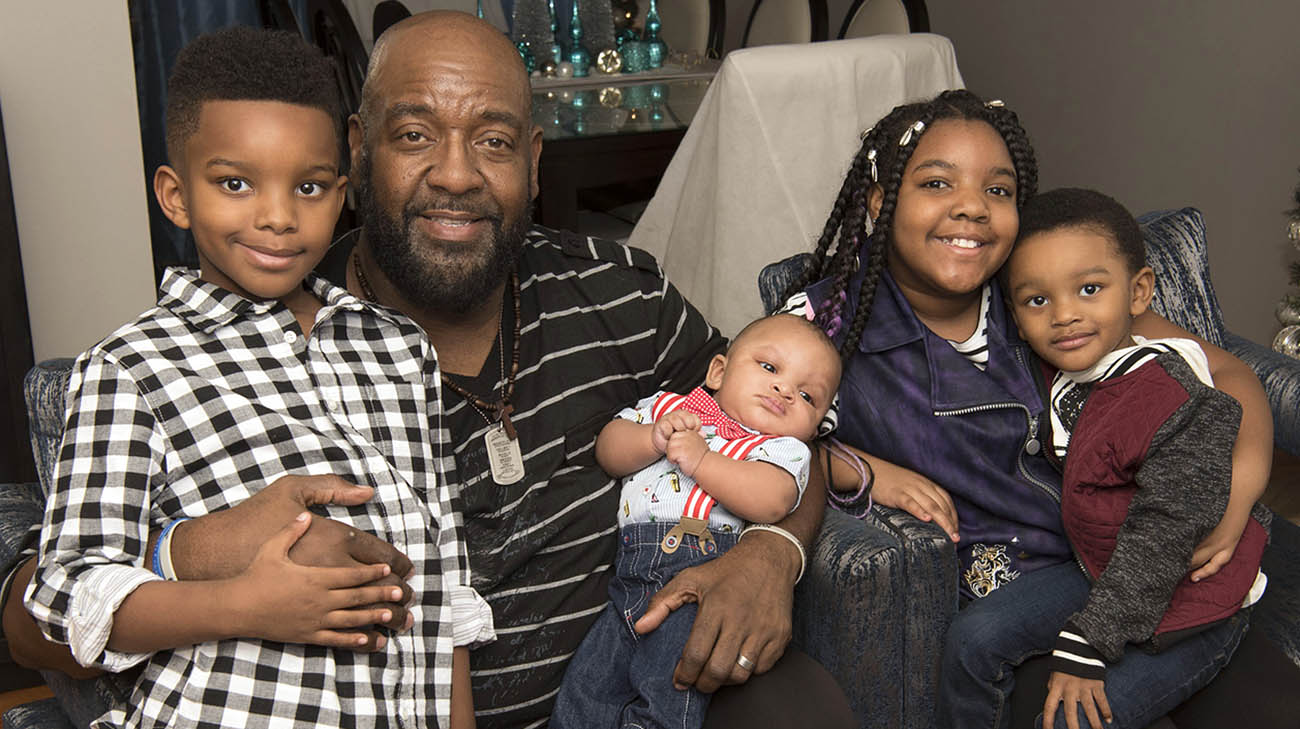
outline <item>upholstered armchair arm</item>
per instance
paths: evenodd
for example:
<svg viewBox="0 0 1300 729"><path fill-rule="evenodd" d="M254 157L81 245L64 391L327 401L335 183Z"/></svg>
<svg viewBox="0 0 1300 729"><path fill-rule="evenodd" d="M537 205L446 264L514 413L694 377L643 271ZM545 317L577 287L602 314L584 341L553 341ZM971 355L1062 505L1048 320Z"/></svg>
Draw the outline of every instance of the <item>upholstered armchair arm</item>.
<svg viewBox="0 0 1300 729"><path fill-rule="evenodd" d="M904 673L904 555L897 536L871 523L828 509L815 547L810 553L806 573L795 591L793 642L823 665L837 680L851 704L860 727L902 726L903 696L899 679Z"/></svg>
<svg viewBox="0 0 1300 729"><path fill-rule="evenodd" d="M932 711L934 678L944 634L956 607L956 551L940 529L897 510L876 506L865 520L856 520L838 511L828 510L805 576L795 593L794 642L834 674L851 704L861 727L928 727Z"/></svg>
<svg viewBox="0 0 1300 729"><path fill-rule="evenodd" d="M38 473L44 490L48 493L57 451L64 429L66 394L73 360L65 358L45 360L29 370L24 381L24 390L28 411L31 442Z"/></svg>
<svg viewBox="0 0 1300 729"><path fill-rule="evenodd" d="M903 510L875 505L868 517L871 522L897 536L903 546L906 581L901 607L905 622L905 670L901 675L907 702L904 725L908 729L928 729L932 728L940 660L947 631L958 605L959 565L954 544L943 530L932 522L923 522Z"/></svg>
<svg viewBox="0 0 1300 729"><path fill-rule="evenodd" d="M1266 391L1274 422L1274 438L1276 446L1300 458L1300 361L1278 353L1264 346L1234 334L1228 330L1224 332L1224 348L1249 365L1260 379Z"/></svg>

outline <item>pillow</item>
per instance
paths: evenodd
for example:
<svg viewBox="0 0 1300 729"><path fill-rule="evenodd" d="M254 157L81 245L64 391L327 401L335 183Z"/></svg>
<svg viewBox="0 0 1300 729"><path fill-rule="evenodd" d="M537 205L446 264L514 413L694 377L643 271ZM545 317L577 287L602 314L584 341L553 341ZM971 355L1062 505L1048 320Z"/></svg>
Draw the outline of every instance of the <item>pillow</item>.
<svg viewBox="0 0 1300 729"><path fill-rule="evenodd" d="M1187 207L1179 210L1153 211L1138 217L1146 247L1148 263L1155 272L1155 290L1152 308L1166 319L1220 347L1224 346L1222 317L1209 275L1206 230L1202 214L1195 208Z"/></svg>

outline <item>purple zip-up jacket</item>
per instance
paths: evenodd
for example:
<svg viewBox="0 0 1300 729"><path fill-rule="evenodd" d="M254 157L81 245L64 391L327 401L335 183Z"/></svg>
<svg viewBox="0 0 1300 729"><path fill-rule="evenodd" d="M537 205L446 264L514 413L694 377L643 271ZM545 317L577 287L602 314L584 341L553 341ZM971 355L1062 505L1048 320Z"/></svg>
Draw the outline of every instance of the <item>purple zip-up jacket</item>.
<svg viewBox="0 0 1300 729"><path fill-rule="evenodd" d="M845 368L840 387L838 438L847 443L926 476L950 493L958 510L963 594L980 597L1025 572L1073 558L1062 526L1060 506L1061 476L1045 457L1038 419L1045 414L1042 390L1030 368L1037 362L1008 314L996 280L989 312L987 370L982 372L948 343L921 323L886 270L876 290L874 306L857 352ZM807 289L814 308L822 306L832 282L826 279ZM849 286L852 295L844 311L852 311L864 265Z"/></svg>

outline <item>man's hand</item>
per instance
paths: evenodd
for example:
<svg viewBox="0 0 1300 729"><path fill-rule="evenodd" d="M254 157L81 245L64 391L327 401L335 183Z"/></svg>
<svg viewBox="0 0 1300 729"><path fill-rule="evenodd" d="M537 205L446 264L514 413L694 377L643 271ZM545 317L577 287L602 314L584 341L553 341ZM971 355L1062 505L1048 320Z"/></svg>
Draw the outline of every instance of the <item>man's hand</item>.
<svg viewBox="0 0 1300 729"><path fill-rule="evenodd" d="M226 579L236 577L248 568L257 552L270 537L293 522L298 515L312 506L327 504L356 505L365 503L373 495L373 488L355 485L335 476L284 476L241 504L176 526L172 544L173 563L182 579ZM289 558L301 565L317 567L358 567L383 563L390 567L390 574L374 582L376 586L393 586L402 588L404 599L366 608L386 608L393 618L385 626L399 630L408 624L409 618L405 605L412 593L403 579L413 569L410 560L396 549L373 535L325 517L312 518L308 531L289 549Z"/></svg>
<svg viewBox="0 0 1300 729"><path fill-rule="evenodd" d="M707 441L697 430L682 430L673 433L669 439L665 453L665 457L685 475L694 478L697 470L710 451Z"/></svg>
<svg viewBox="0 0 1300 729"><path fill-rule="evenodd" d="M651 435L652 446L657 453L662 454L666 453L669 441L674 433L684 431L699 431L702 426L699 416L693 413L681 410L668 412L653 424Z"/></svg>
<svg viewBox="0 0 1300 729"><path fill-rule="evenodd" d="M926 477L908 469L877 458L871 458L870 462L875 476L875 481L871 491L872 500L876 503L904 510L923 521L933 521L945 531L953 542L959 541L958 518L955 506L948 492Z"/></svg>
<svg viewBox="0 0 1300 729"><path fill-rule="evenodd" d="M7 600L3 606L3 635L8 644L9 652L16 663L26 668L44 670L49 669L61 671L74 678L81 679L92 678L103 673L100 669L82 667L73 657L68 645L48 641L23 604L23 593L32 580L38 560L34 557L27 560L17 571Z"/></svg>
<svg viewBox="0 0 1300 729"><path fill-rule="evenodd" d="M403 589L397 586L375 584L392 572L388 564L336 567L305 567L290 560L290 550L307 531L314 518L307 512L302 512L293 522L264 543L247 570L231 582L232 604L241 621L235 632L243 635L289 643L301 643L364 651L378 651L385 646L387 638L357 628L393 623L392 611L381 604L403 602Z"/></svg>
<svg viewBox="0 0 1300 729"><path fill-rule="evenodd" d="M634 626L639 634L646 634L658 627L671 611L690 601L698 604L698 612L681 658L674 671L674 684L679 688L694 687L709 694L721 686L746 682L752 673L765 673L782 656L791 636L791 618L794 582L799 570L799 559L792 546L778 535L755 531L718 559L682 571L652 597L646 613ZM742 654L755 664L751 673L736 662Z"/></svg>
<svg viewBox="0 0 1300 729"><path fill-rule="evenodd" d="M1043 708L1043 729L1053 729L1057 706L1063 702L1068 729L1079 729L1077 705L1082 704L1086 716L1092 729L1103 729L1102 719L1108 724L1114 719L1104 691L1104 681L1084 678L1053 670L1049 677L1048 686L1048 695Z"/></svg>

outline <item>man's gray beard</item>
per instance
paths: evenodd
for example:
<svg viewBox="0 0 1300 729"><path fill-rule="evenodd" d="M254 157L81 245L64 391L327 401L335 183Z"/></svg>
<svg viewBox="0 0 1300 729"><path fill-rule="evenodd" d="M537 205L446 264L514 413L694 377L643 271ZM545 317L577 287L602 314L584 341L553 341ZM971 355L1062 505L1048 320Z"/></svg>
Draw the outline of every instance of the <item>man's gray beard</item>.
<svg viewBox="0 0 1300 729"><path fill-rule="evenodd" d="M470 200L447 196L434 207L484 214L491 224L490 245L485 249L470 243L450 244L435 240L420 240L412 225L420 210L407 203L400 220L389 215L375 202L368 158L363 157L357 169L358 214L371 256L385 276L407 301L426 311L464 314L481 305L515 268L525 236L531 225L532 211L530 202L508 229L500 210L485 211Z"/></svg>

